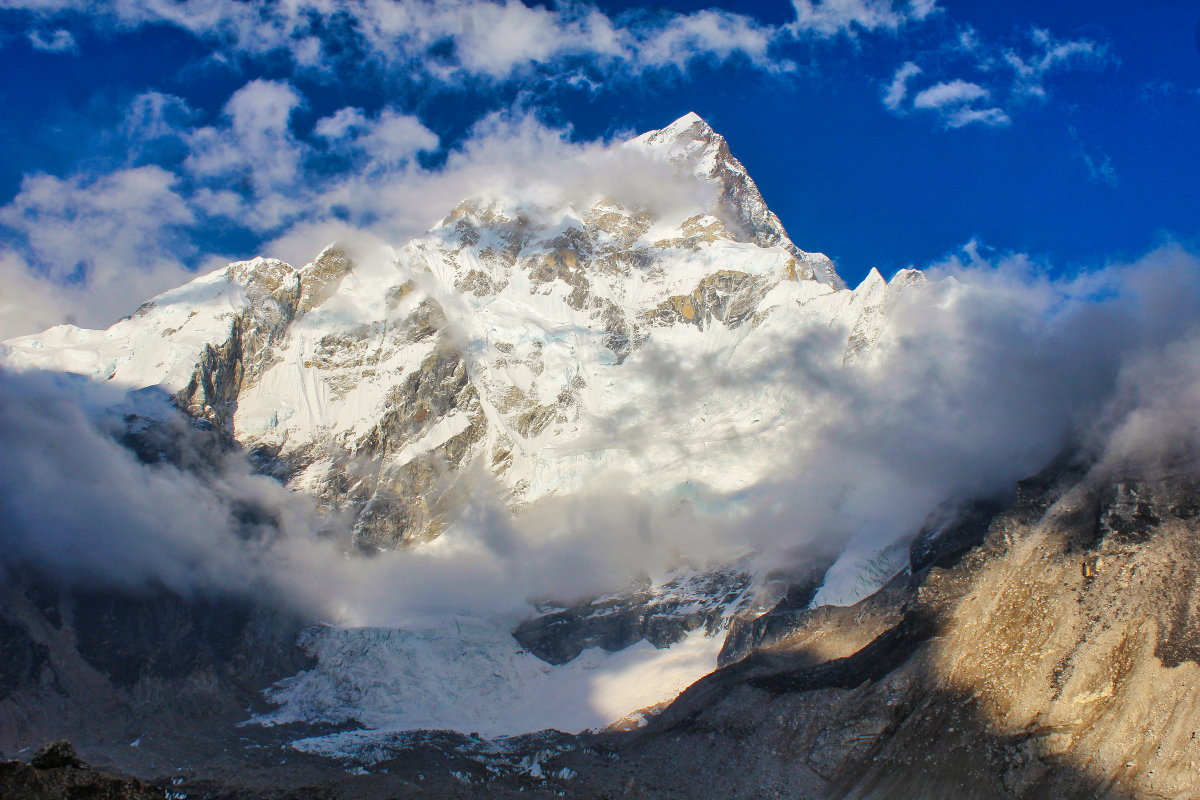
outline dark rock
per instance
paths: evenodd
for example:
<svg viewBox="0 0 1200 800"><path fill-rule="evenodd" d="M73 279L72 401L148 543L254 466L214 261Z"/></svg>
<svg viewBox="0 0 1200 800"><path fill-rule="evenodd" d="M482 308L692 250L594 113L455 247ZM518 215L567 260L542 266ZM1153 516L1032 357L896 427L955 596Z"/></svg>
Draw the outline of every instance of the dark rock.
<svg viewBox="0 0 1200 800"><path fill-rule="evenodd" d="M49 650L45 645L33 639L25 628L4 619L0 619L0 700L4 700L13 693L37 683L44 669L49 666Z"/></svg>
<svg viewBox="0 0 1200 800"><path fill-rule="evenodd" d="M952 566L961 555L982 543L992 520L1005 507L997 500L976 500L964 507L949 513L936 511L922 528L910 547L910 568L914 574L931 565L936 565L945 568Z"/></svg>
<svg viewBox="0 0 1200 800"><path fill-rule="evenodd" d="M749 600L743 595L749 584L750 574L733 570L717 571L682 577L654 589L646 581L619 595L595 600L528 620L520 624L513 633L514 638L526 649L547 663L558 665L568 663L590 647L600 647L611 652L622 650L644 639L661 649L683 640L690 632L703 627L712 632L721 624L728 608L740 606Z"/></svg>
<svg viewBox="0 0 1200 800"><path fill-rule="evenodd" d="M134 778L126 778L92 770L82 765L73 764L56 767L36 767L16 761L0 762L0 796L7 800L111 800L166 800L167 796L164 791Z"/></svg>
<svg viewBox="0 0 1200 800"><path fill-rule="evenodd" d="M194 675L209 675L219 678L237 693L239 706L256 698L258 689L311 664L293 642L304 623L242 598L186 599L164 590L137 596L111 591L74 592L73 596L75 628L79 655L118 688L129 688L144 678L172 680Z"/></svg>
<svg viewBox="0 0 1200 800"><path fill-rule="evenodd" d="M79 769L87 769L88 765L79 758L72 744L65 739L49 743L40 748L31 760L30 765L35 768L44 770L68 767Z"/></svg>

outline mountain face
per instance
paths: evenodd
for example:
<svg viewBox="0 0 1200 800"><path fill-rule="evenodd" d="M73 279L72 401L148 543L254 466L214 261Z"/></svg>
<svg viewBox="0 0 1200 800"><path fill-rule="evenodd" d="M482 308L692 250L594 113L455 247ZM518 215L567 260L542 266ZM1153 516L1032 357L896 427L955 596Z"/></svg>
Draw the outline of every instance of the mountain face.
<svg viewBox="0 0 1200 800"><path fill-rule="evenodd" d="M795 385L775 379L780 357L814 336L845 366L868 356L899 293L927 284L922 273L906 269L887 284L875 271L855 290L846 289L828 257L797 248L723 138L694 114L622 144L620 158L667 183L641 201L581 193L537 203L487 192L465 199L424 236L387 251L333 244L300 270L268 257L235 263L154 298L103 332L64 326L7 342L0 353L7 369L73 373L125 391L123 440L143 461L183 463L198 446L209 471L223 448L247 453L256 470L313 499L327 517L350 521L354 550L364 554L428 546L456 523L474 498L485 495L518 519L612 481L628 496L703 509L748 502L737 494L773 478L818 410ZM682 561L665 574L643 575L607 594L590 589L584 574L566 596L534 598L538 613L526 620L483 620L444 613L397 630L319 626L301 636L302 655L285 650L236 684L238 692L271 674L274 711L258 719L265 724L366 725L375 729L453 728L497 737L552 727L573 731L637 719L716 667L725 632L789 593L789 581L771 575L742 546L715 563ZM800 595L848 605L869 594L905 567L897 550L849 557L821 583L838 552L814 552ZM153 609L114 601L112 629L162 631ZM230 653L266 634L244 624L218 637ZM184 413L197 431L184 446L166 405ZM597 675L610 675L608 699L587 701ZM306 659L312 668L282 681L278 672ZM179 616L210 613L184 604ZM219 676L225 668L215 661L203 669Z"/></svg>
<svg viewBox="0 0 1200 800"><path fill-rule="evenodd" d="M726 492L752 484L784 459L789 430L802 418L788 394L765 383L740 390L706 387L679 402L668 419L654 418L670 388L653 382L654 365L669 362L690 371L709 363L754 364L810 329L830 329L845 337L847 360L869 349L882 327L889 292L923 279L916 271L902 271L888 287L875 272L857 291L846 291L829 258L797 249L721 136L693 114L624 145L650 162L666 163L706 192L707 203L661 210L623 205L609 198L542 207L487 195L464 201L424 237L405 244L380 263L358 264L347 250L333 245L300 270L271 258L240 262L155 298L104 332L64 326L6 343L6 365L74 372L135 389L157 385L172 395L177 406L251 452L264 471L319 499L323 507L352 514L359 546L387 550L433 540L454 519L479 474L494 481L505 504L516 511L612 470L634 477L634 487L660 492L691 485ZM652 431L635 450L613 429Z"/></svg>

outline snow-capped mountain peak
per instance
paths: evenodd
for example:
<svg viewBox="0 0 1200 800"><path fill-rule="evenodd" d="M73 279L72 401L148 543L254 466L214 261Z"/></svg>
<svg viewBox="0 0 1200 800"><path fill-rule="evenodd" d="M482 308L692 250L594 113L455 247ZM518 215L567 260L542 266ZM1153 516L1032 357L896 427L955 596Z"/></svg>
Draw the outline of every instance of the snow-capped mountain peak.
<svg viewBox="0 0 1200 800"><path fill-rule="evenodd" d="M103 332L62 326L4 343L0 356L7 368L69 371L133 390L159 386L183 412L216 428L253 455L263 471L352 520L359 549L388 550L422 546L455 525L481 474L516 518L616 475L627 492L698 509L737 506L739 494L773 478L789 458L816 410L796 387L772 380L769 366L804 336L837 341L846 369L863 360L886 327L889 303L924 279L914 270L885 283L876 271L855 290L846 289L828 257L796 248L725 140L695 114L625 144L713 188L712 201L660 215L651 204L602 196L548 205L483 194L466 199L425 235L386 252L357 253L334 244L300 270L272 258L238 262L155 298ZM752 572L700 582L725 596L735 582L738 614L750 609ZM708 620L705 634L682 624L679 636L718 635L730 617L701 603L680 618ZM714 666L715 648L693 644L703 661L679 669L696 677ZM592 585L581 575L577 593L600 595L620 587ZM677 610L692 607L667 597L653 600ZM575 617L606 618L604 609Z"/></svg>
<svg viewBox="0 0 1200 800"><path fill-rule="evenodd" d="M792 243L779 219L768 207L756 185L741 162L733 156L725 139L708 125L699 115L691 112L662 129L644 133L627 143L628 147L639 148L692 172L696 177L710 181L717 185L722 208L735 223L739 240L751 241L763 247L780 246L798 258L800 277L820 281L839 289L846 288L831 260L822 254L802 251Z"/></svg>

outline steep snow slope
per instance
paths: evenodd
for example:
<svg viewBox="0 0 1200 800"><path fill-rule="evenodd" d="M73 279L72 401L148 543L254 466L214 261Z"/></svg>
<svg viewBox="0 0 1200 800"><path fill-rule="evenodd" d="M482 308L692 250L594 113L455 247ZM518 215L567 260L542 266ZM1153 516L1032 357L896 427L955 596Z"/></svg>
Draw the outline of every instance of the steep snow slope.
<svg viewBox="0 0 1200 800"><path fill-rule="evenodd" d="M787 459L815 410L785 382L773 382L771 367L801 338L819 334L836 342L834 355L849 366L868 353L886 325L888 306L898 293L925 281L919 271L903 271L889 284L875 271L855 290L847 290L827 257L797 249L723 139L693 113L624 144L624 155L673 170L695 202L637 205L604 196L534 203L485 193L463 201L426 235L385 253L355 253L332 245L301 270L270 258L239 262L155 298L104 332L64 326L4 343L3 364L14 369L61 369L133 389L163 386L183 410L241 443L268 473L352 517L360 548L386 550L419 545L442 534L483 476L515 514L616 473L629 491L684 498L698 507L769 479ZM706 634L682 625L675 636L687 657L641 645L615 656L588 650L579 662L546 669L518 653L514 642L484 622L476 626L477 645L499 681L484 702L517 702L578 686L584 668L592 675L576 709L489 722L502 733L527 725L593 726L670 697L679 681L662 678L652 692L596 693L596 685L625 686L611 676L638 666L690 680L712 668ZM422 717L373 691L423 660L453 661L455 648L423 634L360 629L313 634L322 669L279 689L289 719L371 718L376 726L463 726L463 706L434 706ZM819 596L824 602L849 603L873 590L902 566L887 553L869 549L844 553ZM410 697L471 691L446 669L433 684L413 683ZM762 367L758 381L721 381L730 364L748 375Z"/></svg>

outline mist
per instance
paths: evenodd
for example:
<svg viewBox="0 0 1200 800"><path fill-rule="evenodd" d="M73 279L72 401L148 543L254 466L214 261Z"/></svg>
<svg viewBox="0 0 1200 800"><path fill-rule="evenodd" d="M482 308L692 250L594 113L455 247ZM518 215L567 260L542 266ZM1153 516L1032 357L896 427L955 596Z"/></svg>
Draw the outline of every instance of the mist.
<svg viewBox="0 0 1200 800"><path fill-rule="evenodd" d="M1003 494L1067 449L1105 465L1164 458L1196 446L1200 408L1200 258L1171 244L1135 262L1054 279L1023 255L985 261L973 247L929 268L926 288L901 293L888 309L888 326L867 356L843 365L844 334L815 330L781 343L775 358L760 363L679 365L648 346L628 360L628 379L648 381L662 401L597 423L607 448L669 446L695 401L718 387L785 386L801 398L789 457L766 479L737 492L709 492L702 502L635 485L618 471L597 475L584 490L542 501L513 517L483 474L471 475L474 489L465 509L442 536L426 546L368 557L355 554L348 520L319 512L310 498L254 471L244 454L215 448L211 437L153 399L61 373L0 371L0 535L4 568L10 575L32 569L63 584L265 597L330 621L354 625L404 625L429 614L463 613L514 621L530 614L539 599L573 600L619 589L635 574L658 575L682 563L723 563L750 556L763 568L788 568L814 553L875 552L914 535L931 512L948 504ZM169 458L139 458L127 437L130 413L166 447Z"/></svg>

